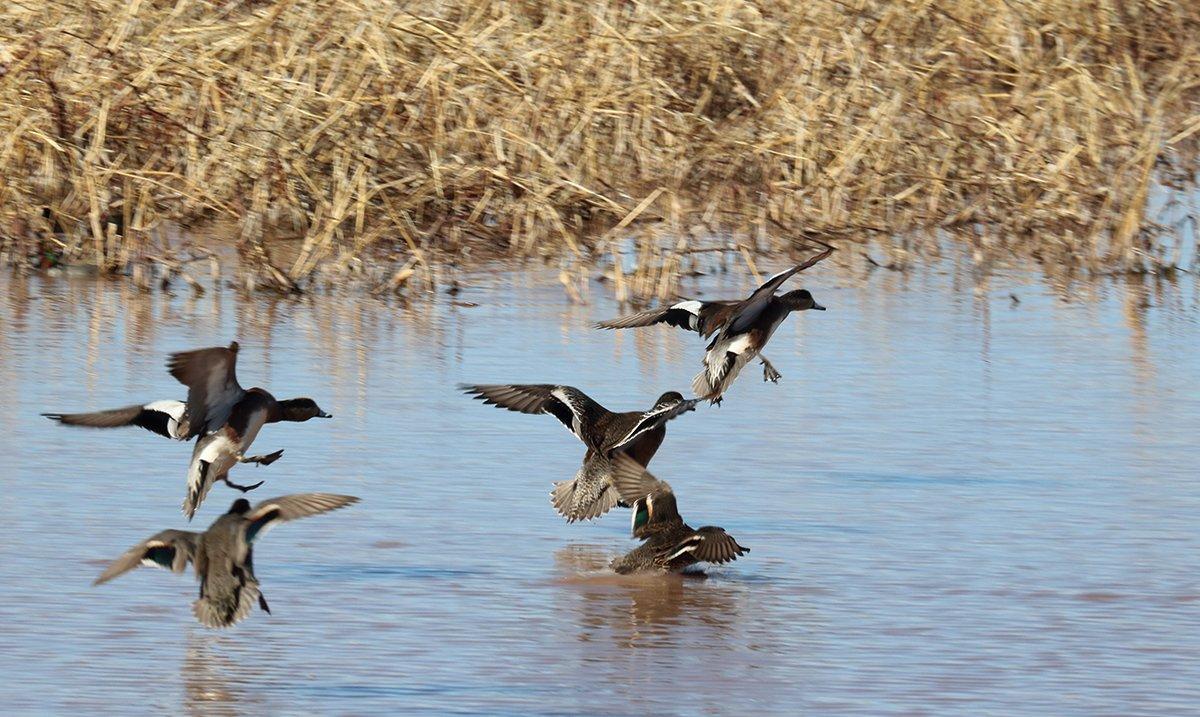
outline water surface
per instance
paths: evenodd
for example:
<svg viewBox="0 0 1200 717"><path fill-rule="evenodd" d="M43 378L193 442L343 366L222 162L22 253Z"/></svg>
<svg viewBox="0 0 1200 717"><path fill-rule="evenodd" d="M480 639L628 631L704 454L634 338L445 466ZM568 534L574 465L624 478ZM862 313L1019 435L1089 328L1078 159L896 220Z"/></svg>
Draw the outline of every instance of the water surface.
<svg viewBox="0 0 1200 717"><path fill-rule="evenodd" d="M1200 297L1195 283L1104 282L1057 288L1023 274L1001 274L980 285L950 267L910 274L879 271L867 278L814 270L803 282L830 311L792 317L766 351L785 378L770 386L752 364L720 408L705 408L674 421L651 469L675 487L685 519L724 526L753 552L701 579L614 580L602 570L610 558L633 547L623 509L590 524L566 525L548 505L550 483L573 475L583 449L553 418L498 411L456 393L457 382L567 382L617 410L646 407L665 389L687 390L703 346L697 337L663 328L613 334L588 327L618 310L596 282L573 305L549 272L490 272L462 277L463 293L405 304L349 292L290 300L235 292L144 294L122 282L66 277L0 278L0 702L6 714L60 712L236 714L391 713L575 714L1180 714L1200 712L1200 474L1196 469L1200 403ZM234 480L268 482L251 497L320 490L356 494L364 501L348 510L283 526L259 543L255 565L272 608L225 632L205 630L192 619L193 579L144 568L96 589L89 584L106 562L158 529L187 526L179 511L190 448L135 429L105 432L59 427L38 412L106 408L185 394L162 368L167 352L240 340L239 378L284 396L311 395L336 419L266 427L253 452L286 449L276 465L236 469ZM715 297L744 293L753 283L740 272L689 280L684 289ZM196 518L202 529L239 494L217 485Z"/></svg>

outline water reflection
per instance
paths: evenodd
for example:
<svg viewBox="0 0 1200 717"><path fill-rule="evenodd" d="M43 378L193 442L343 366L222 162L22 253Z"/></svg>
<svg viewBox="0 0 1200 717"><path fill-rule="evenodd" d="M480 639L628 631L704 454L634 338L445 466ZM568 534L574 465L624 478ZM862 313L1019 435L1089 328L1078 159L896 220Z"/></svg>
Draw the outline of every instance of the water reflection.
<svg viewBox="0 0 1200 717"><path fill-rule="evenodd" d="M180 668L180 677L184 692L183 703L184 710L188 715L230 717L246 714L261 714L263 710L262 700L247 686L246 679L260 669L260 664L241 664L239 655L223 650L220 644L232 639L190 627L186 639L186 649Z"/></svg>
<svg viewBox="0 0 1200 717"><path fill-rule="evenodd" d="M705 342L670 330L596 332L588 324L618 314L606 287L571 282L587 305L567 301L557 272L456 274L461 293L401 300L342 290L291 299L213 285L205 294L135 290L121 281L0 274L0 515L0 602L5 628L0 703L35 712L93 712L146 699L146 684L160 685L146 709L164 713L576 713L679 712L676 686L685 686L692 704L738 713L918 713L938 700L980 713L1174 713L1198 703L1200 620L1189 597L1200 569L1200 484L1194 472L1200 289L1194 278L1084 281L1068 277L1055 289L1028 275L960 270L862 272L840 265L803 280L831 310L786 322L772 342L784 380L773 386L746 376L721 409L706 407L678 426L656 460L697 520L724 525L755 552L702 578L618 578L605 571L611 557L633 547L624 510L589 524L565 525L551 510L545 491L577 469L580 449L554 421L511 420L456 393L457 382L570 380L612 406L631 406L691 380ZM183 396L162 365L167 352L235 339L245 347L238 374L246 384L289 385L338 416L325 424L265 428L260 440L286 457L255 476L269 479L262 496L321 489L361 495L361 510L280 531L261 545L261 577L281 595L277 612L216 635L195 626L186 604L196 589L162 574L139 574L91 591L77 561L107 561L154 530L180 526L180 446L132 432L68 431L36 416L41 411ZM680 293L716 298L745 295L754 282L738 269L685 280Z"/></svg>
<svg viewBox="0 0 1200 717"><path fill-rule="evenodd" d="M574 544L555 552L555 561L570 596L581 643L608 640L621 648L649 648L656 649L714 643L730 636L738 624L738 587L700 573L677 575L615 575L605 569L614 555L598 546ZM697 634L695 627L705 628Z"/></svg>

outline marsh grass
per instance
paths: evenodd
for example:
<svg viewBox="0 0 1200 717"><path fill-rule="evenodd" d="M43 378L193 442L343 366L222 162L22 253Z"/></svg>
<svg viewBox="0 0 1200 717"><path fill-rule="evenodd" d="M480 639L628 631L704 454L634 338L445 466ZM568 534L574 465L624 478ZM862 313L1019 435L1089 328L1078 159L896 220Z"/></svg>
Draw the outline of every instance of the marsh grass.
<svg viewBox="0 0 1200 717"><path fill-rule="evenodd" d="M1147 198L1160 185L1192 182L1200 127L1200 5L1189 0L809 0L805 2L564 1L379 3L366 0L11 0L0 7L0 205L5 255L18 262L86 262L117 273L155 254L170 262L160 229L232 221L243 263L255 268L258 283L292 290L321 276L370 275L382 291L429 278L437 261L485 256L544 257L564 264L564 287L574 263L636 253L631 275L615 260L612 281L621 296L668 295L678 277L715 248L753 264L756 253L800 246L808 236L843 244L882 238L888 266L903 267L952 243L964 243L981 264L1013 253L1088 271L1154 271L1179 265L1189 251L1146 216Z"/></svg>

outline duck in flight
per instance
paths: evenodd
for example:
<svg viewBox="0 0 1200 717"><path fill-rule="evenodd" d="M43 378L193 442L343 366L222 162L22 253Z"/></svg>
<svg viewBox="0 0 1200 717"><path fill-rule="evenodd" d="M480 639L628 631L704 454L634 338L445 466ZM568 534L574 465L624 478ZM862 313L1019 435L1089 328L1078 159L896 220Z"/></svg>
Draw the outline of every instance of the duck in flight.
<svg viewBox="0 0 1200 717"><path fill-rule="evenodd" d="M719 564L732 561L749 551L720 527L710 526L693 529L684 522L678 511L675 496L669 484L654 477L643 466L623 455L613 458L613 482L623 501L632 507L632 536L642 540L644 544L610 563L613 571L623 574L642 572L679 572L700 562Z"/></svg>
<svg viewBox="0 0 1200 717"><path fill-rule="evenodd" d="M136 545L110 564L92 585L99 585L143 565L168 569L181 574L190 562L200 583L199 597L193 604L193 612L199 622L207 627L229 627L247 617L256 602L264 612L271 613L253 569L253 548L256 540L277 524L334 510L356 503L359 499L352 496L321 493L309 493L284 496L263 501L252 507L246 499L240 498L204 532L165 530Z"/></svg>
<svg viewBox="0 0 1200 717"><path fill-rule="evenodd" d="M790 277L828 257L835 249L827 245L824 251L800 264L772 276L744 300L728 300L710 301L686 300L597 323L595 328L620 329L665 324L696 332L707 338L712 336L703 360L704 369L693 380L692 388L698 398L718 404L745 364L757 356L763 366L764 381L777 382L782 376L761 352L777 328L792 311L815 310L825 311L825 307L817 303L809 291L802 289L776 296L775 292Z"/></svg>
<svg viewBox="0 0 1200 717"><path fill-rule="evenodd" d="M187 402L168 400L98 412L69 414L57 413L42 414L67 425L106 428L135 425L176 440L197 440L189 467L187 492L182 509L190 520L214 483L220 481L244 492L259 487L262 482L246 486L228 480L228 472L238 462L268 465L281 457L283 450L260 456L244 456L264 424L282 421L303 422L315 417L330 418L311 398L298 398L279 401L262 388L242 389L236 378L237 341L226 347L216 347L171 354L167 365L171 375L188 387Z"/></svg>
<svg viewBox="0 0 1200 717"><path fill-rule="evenodd" d="M545 384L527 385L464 385L460 389L487 404L523 413L553 415L587 447L583 463L573 479L555 483L550 498L557 512L571 522L599 517L622 502L612 483L612 459L616 454L627 454L641 466L647 465L665 438L665 424L677 416L694 409L698 399L685 399L677 392L664 392L649 411L611 412L578 389L570 386Z"/></svg>

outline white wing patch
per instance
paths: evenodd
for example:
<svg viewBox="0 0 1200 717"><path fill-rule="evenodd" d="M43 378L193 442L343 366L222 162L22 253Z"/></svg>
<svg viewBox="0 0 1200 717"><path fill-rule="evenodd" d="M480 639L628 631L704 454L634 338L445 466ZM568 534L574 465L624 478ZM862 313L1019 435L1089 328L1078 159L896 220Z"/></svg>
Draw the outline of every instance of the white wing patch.
<svg viewBox="0 0 1200 717"><path fill-rule="evenodd" d="M667 557L668 561L676 558L687 552L694 552L699 545L704 540L704 536L697 535L686 540L687 544L682 547L677 551Z"/></svg>
<svg viewBox="0 0 1200 717"><path fill-rule="evenodd" d="M573 416L572 427L572 432L583 441L584 439L581 428L581 418L579 408L573 401L569 392L561 388L556 388L551 391L551 395L559 400L571 410Z"/></svg>
<svg viewBox="0 0 1200 717"><path fill-rule="evenodd" d="M703 306L702 302L695 300L686 300L677 303L670 308L687 311L691 316L689 323L689 329L696 330L698 325L700 312Z"/></svg>
<svg viewBox="0 0 1200 717"><path fill-rule="evenodd" d="M184 402L173 400L161 400L146 404L143 408L146 410L164 413L170 417L167 424L167 430L171 437L177 439L183 438L178 431L179 425L186 407Z"/></svg>

